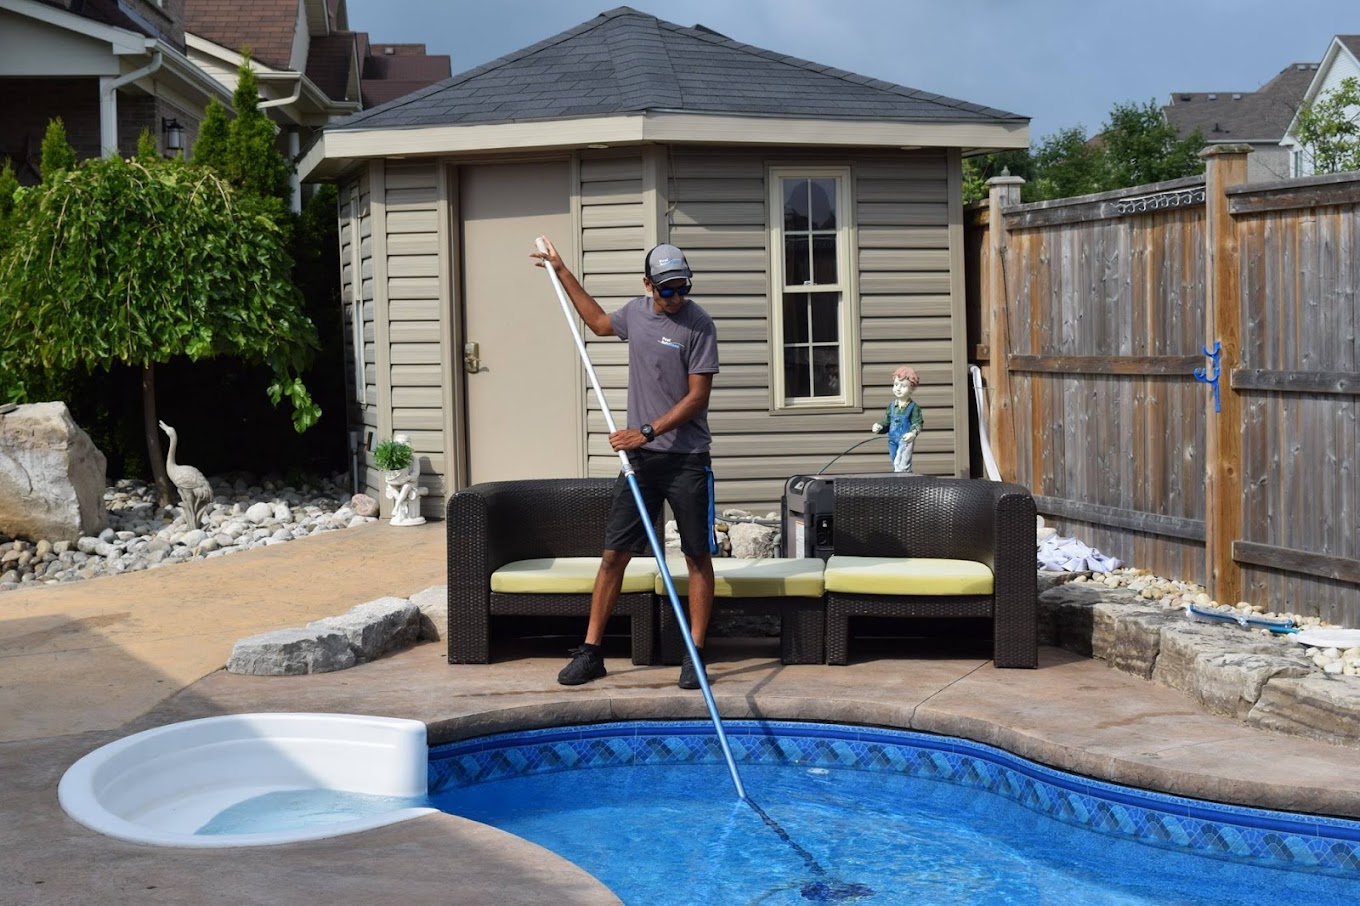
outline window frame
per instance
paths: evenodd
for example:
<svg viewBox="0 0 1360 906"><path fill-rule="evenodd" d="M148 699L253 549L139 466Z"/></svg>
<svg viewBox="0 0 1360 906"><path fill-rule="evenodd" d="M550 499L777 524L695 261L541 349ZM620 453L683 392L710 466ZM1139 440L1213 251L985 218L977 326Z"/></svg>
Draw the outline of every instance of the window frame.
<svg viewBox="0 0 1360 906"><path fill-rule="evenodd" d="M854 174L850 165L792 164L767 165L769 258L769 276L770 410L772 414L791 414L862 411L861 393L860 304L858 289L857 242L853 200ZM785 346L784 293L799 292L840 292L839 329L841 392L837 397L789 397L785 385L784 352ZM786 179L830 179L836 182L836 238L837 284L787 286L784 281L784 183Z"/></svg>

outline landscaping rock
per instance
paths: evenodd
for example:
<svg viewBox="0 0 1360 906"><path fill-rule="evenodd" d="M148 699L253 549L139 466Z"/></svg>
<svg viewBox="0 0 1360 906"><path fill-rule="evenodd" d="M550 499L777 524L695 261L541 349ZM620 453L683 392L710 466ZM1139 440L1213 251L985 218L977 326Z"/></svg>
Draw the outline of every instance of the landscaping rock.
<svg viewBox="0 0 1360 906"><path fill-rule="evenodd" d="M240 640L234 646L226 668L229 672L241 674L273 676L332 672L353 666L357 661L346 634L334 629L293 628L273 631Z"/></svg>
<svg viewBox="0 0 1360 906"><path fill-rule="evenodd" d="M352 496L349 506L353 513L361 516L372 517L378 516L379 512L379 505L377 500L369 495L360 493Z"/></svg>
<svg viewBox="0 0 1360 906"><path fill-rule="evenodd" d="M0 534L37 540L72 540L101 531L109 522L104 503L106 460L84 431L72 419L64 402L50 402L22 405L0 417Z"/></svg>
<svg viewBox="0 0 1360 906"><path fill-rule="evenodd" d="M436 641L447 638L448 610L448 602L447 585L437 585L411 595L410 602L418 607L421 613L420 622L420 641Z"/></svg>
<svg viewBox="0 0 1360 906"><path fill-rule="evenodd" d="M341 633L347 638L357 662L362 663L376 658L390 651L409 646L416 641L420 633L420 608L405 598L389 596L355 606L344 614L309 623L306 629L316 631L333 631Z"/></svg>
<svg viewBox="0 0 1360 906"><path fill-rule="evenodd" d="M1246 717L1246 723L1256 726L1360 749L1360 725L1357 720L1360 710L1360 677L1314 674L1298 678L1273 678L1262 687L1259 700Z"/></svg>
<svg viewBox="0 0 1360 906"><path fill-rule="evenodd" d="M738 558L768 558L780 556L779 545L779 529L754 523L733 523L728 530L728 535L731 542L731 556Z"/></svg>
<svg viewBox="0 0 1360 906"><path fill-rule="evenodd" d="M1299 678L1308 676L1312 671L1312 665L1304 656L1248 652L1216 655L1206 654L1196 658L1194 683L1200 703L1211 713L1242 720L1246 719L1258 701L1266 684L1279 678Z"/></svg>
<svg viewBox="0 0 1360 906"><path fill-rule="evenodd" d="M1204 673L1198 665L1199 658L1216 659L1229 654L1272 653L1270 648L1261 649L1255 636L1225 624L1217 625L1196 623L1185 618L1182 613L1178 621L1167 626L1161 637L1161 653L1151 678L1157 682L1200 699L1199 685Z"/></svg>

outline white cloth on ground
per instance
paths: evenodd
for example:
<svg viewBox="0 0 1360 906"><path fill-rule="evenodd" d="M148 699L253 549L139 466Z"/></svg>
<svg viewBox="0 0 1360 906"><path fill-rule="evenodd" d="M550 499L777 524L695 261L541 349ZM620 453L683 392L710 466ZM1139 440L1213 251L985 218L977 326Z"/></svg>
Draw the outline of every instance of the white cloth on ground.
<svg viewBox="0 0 1360 906"><path fill-rule="evenodd" d="M1081 571L1110 572L1122 565L1122 561L1102 554L1097 550L1088 546L1074 538L1053 536L1044 539L1038 546L1038 567L1046 570L1076 572Z"/></svg>

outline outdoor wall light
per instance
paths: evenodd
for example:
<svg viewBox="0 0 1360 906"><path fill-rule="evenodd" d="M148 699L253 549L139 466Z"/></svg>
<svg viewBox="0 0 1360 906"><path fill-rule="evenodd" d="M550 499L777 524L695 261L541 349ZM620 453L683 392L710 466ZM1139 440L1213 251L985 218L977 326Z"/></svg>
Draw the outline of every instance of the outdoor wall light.
<svg viewBox="0 0 1360 906"><path fill-rule="evenodd" d="M175 118L166 118L162 117L162 132L164 136L164 148L167 156L177 156L183 151L184 135L184 129Z"/></svg>

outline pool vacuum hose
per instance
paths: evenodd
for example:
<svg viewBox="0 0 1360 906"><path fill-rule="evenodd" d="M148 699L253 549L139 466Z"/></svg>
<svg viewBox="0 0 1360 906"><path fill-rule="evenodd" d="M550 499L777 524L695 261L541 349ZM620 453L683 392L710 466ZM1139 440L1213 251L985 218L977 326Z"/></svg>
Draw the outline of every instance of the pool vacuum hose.
<svg viewBox="0 0 1360 906"><path fill-rule="evenodd" d="M688 621L682 608L664 554L664 549L658 540L644 501L633 466L625 450L618 451L622 468L636 504L686 647L695 668L698 679L720 746L739 798L745 801L747 797L736 767L711 691L701 658L691 639ZM614 433L617 428L576 323L574 309L553 267L545 261L544 266L563 311L582 362L588 375L610 433ZM535 241L539 252L548 253L545 238L540 237Z"/></svg>

